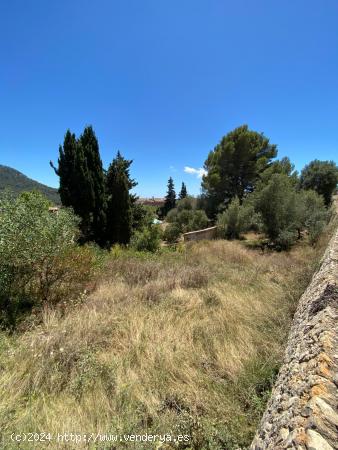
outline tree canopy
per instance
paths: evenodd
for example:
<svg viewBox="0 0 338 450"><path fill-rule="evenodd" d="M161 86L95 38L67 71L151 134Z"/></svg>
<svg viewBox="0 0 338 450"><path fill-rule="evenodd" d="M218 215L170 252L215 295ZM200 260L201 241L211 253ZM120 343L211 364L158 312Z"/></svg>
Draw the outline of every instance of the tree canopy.
<svg viewBox="0 0 338 450"><path fill-rule="evenodd" d="M295 167L288 157L283 157L282 159L273 161L260 175L260 182L267 184L271 178L275 174L283 174L289 177L293 184L296 186L298 182L298 174L296 170L295 172Z"/></svg>
<svg viewBox="0 0 338 450"><path fill-rule="evenodd" d="M338 168L334 161L326 161L314 160L304 167L301 173L300 180L300 184L301 188L308 190L309 189L315 190L319 194L323 196L326 205L330 204L332 195L335 190L337 186L338 180Z"/></svg>
<svg viewBox="0 0 338 450"><path fill-rule="evenodd" d="M220 205L224 207L236 196L241 201L245 194L253 191L261 173L269 166L272 158L276 157L277 153L276 145L270 144L269 139L262 133L250 130L247 125L243 125L226 134L214 149L209 154L204 166L208 173L203 177L202 188L207 199L209 214L214 215Z"/></svg>

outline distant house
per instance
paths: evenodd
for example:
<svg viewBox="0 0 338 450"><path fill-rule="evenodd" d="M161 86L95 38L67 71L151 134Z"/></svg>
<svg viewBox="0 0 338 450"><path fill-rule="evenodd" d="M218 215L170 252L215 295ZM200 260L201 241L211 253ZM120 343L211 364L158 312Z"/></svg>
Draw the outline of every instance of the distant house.
<svg viewBox="0 0 338 450"><path fill-rule="evenodd" d="M158 198L152 197L150 198L138 198L137 201L138 204L146 205L151 206L160 207L164 205L165 198Z"/></svg>

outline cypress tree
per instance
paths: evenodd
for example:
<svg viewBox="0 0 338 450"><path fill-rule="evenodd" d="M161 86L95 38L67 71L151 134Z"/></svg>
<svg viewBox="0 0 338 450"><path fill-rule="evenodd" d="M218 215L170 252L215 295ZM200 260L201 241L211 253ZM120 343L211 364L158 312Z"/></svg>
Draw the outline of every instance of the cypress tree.
<svg viewBox="0 0 338 450"><path fill-rule="evenodd" d="M128 160L123 157L118 150L116 157L117 161L118 159L122 170L124 170L127 179L128 189L129 191L133 189L138 184L135 180L131 178L130 173L130 167L133 161L134 160ZM129 193L130 197L132 216L132 228L137 227L138 222L140 217L144 211L142 205L136 203L139 197L135 194Z"/></svg>
<svg viewBox="0 0 338 450"><path fill-rule="evenodd" d="M59 146L59 150L58 169L54 166L52 161L49 162L55 172L60 178L60 183L59 192L62 204L67 207L73 206L75 202L76 198L75 172L76 170L77 142L74 134L67 130L64 139L64 144Z"/></svg>
<svg viewBox="0 0 338 450"><path fill-rule="evenodd" d="M105 180L101 158L100 157L98 141L92 127L88 126L84 130L78 141L79 147L79 155L83 160L83 173L81 173L83 193L82 198L84 211L86 218L89 222L89 231L91 239L102 245L104 241L106 214Z"/></svg>
<svg viewBox="0 0 338 450"><path fill-rule="evenodd" d="M168 181L167 190L167 194L165 198L164 207L163 205L162 212L163 216L167 215L167 214L171 209L175 208L176 202L176 195L174 187L174 183L172 177L170 177Z"/></svg>
<svg viewBox="0 0 338 450"><path fill-rule="evenodd" d="M181 199L186 198L188 193L187 194L187 189L185 184L186 183L182 182L181 190L179 195L179 199Z"/></svg>
<svg viewBox="0 0 338 450"><path fill-rule="evenodd" d="M106 236L107 244L111 245L115 243L125 244L129 243L132 231L132 205L134 197L128 191L137 184L130 177L129 172L129 168L132 162L123 158L119 151L116 157L109 166L106 179L107 205L107 223Z"/></svg>
<svg viewBox="0 0 338 450"><path fill-rule="evenodd" d="M101 245L104 241L105 215L105 188L103 168L99 153L99 146L94 132L92 127L86 127L83 133L77 141L75 135L68 130L65 136L63 146L60 146L59 151L58 168L55 168L52 162L50 163L56 173L60 178L60 186L59 190L61 199L63 206L72 207L74 211L81 219L80 227L83 235L82 241L93 240Z"/></svg>

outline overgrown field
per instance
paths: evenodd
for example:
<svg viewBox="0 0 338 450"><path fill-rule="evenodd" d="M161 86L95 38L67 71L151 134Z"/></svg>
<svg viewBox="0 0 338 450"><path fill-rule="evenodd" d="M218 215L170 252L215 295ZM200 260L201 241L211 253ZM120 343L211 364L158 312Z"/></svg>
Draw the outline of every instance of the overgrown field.
<svg viewBox="0 0 338 450"><path fill-rule="evenodd" d="M189 444L163 444L160 448L223 449L246 448L250 443L264 408L284 351L286 339L296 304L318 263L327 241L327 235L314 248L301 241L289 252L264 252L248 248L240 241L215 241L196 243L186 247L181 246L175 251L164 250L158 254L146 254L114 249L107 258L94 290L90 295L83 294L75 303L64 310L46 309L41 323L14 335L1 334L0 363L0 428L5 436L5 449L18 448L8 437L11 432L49 432L53 434L66 432L131 434L185 434L190 436ZM156 445L152 443L119 443L119 447L60 444L53 442L49 445L26 443L20 448L132 448L148 450Z"/></svg>

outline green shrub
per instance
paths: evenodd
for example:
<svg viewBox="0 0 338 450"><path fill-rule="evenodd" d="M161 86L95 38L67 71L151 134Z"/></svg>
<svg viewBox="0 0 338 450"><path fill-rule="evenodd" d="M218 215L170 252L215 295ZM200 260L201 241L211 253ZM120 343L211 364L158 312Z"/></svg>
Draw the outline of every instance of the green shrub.
<svg viewBox="0 0 338 450"><path fill-rule="evenodd" d="M139 203L135 202L132 205L132 226L133 230L141 230L145 227L150 226L153 222L153 220L157 217L156 212L156 207L148 205L143 205Z"/></svg>
<svg viewBox="0 0 338 450"><path fill-rule="evenodd" d="M217 224L220 236L229 239L238 239L242 233L248 230L253 223L253 217L258 224L258 216L254 213L254 209L251 205L247 204L240 205L239 199L235 198L230 204L226 211L218 216Z"/></svg>
<svg viewBox="0 0 338 450"><path fill-rule="evenodd" d="M326 221L320 221L320 220L310 224L312 225L308 228L308 232L309 242L313 245L317 242L323 230L327 223Z"/></svg>
<svg viewBox="0 0 338 450"><path fill-rule="evenodd" d="M190 197L190 196L182 199L177 202L177 207L178 211L186 210L190 210L197 209L196 206L197 201L194 197Z"/></svg>
<svg viewBox="0 0 338 450"><path fill-rule="evenodd" d="M310 243L313 244L317 241L319 237L330 217L330 211L325 207L324 198L311 189L307 191L301 191L299 194L299 207L298 205L300 227L307 230L309 238Z"/></svg>
<svg viewBox="0 0 338 450"><path fill-rule="evenodd" d="M289 229L284 229L279 232L279 233L275 240L276 248L280 250L289 250L295 242L297 239L297 232L295 229L287 230Z"/></svg>
<svg viewBox="0 0 338 450"><path fill-rule="evenodd" d="M169 224L175 224L175 228L169 228L168 233L171 234L171 233L175 234L175 230L179 229L181 234L182 233L194 231L208 227L208 219L204 211L195 209L196 203L196 199L189 197L179 200L177 207L171 210L167 215L166 219Z"/></svg>
<svg viewBox="0 0 338 450"><path fill-rule="evenodd" d="M288 241L288 246L297 239L297 231L299 227L299 215L298 211L299 199L290 177L284 174L273 174L267 185L263 186L261 190L254 192L255 206L255 210L261 214L265 231L269 238L276 243L277 239L280 243Z"/></svg>
<svg viewBox="0 0 338 450"><path fill-rule="evenodd" d="M195 210L192 215L188 224L187 227L186 231L194 231L202 229L207 228L208 224L208 219L205 212L201 210Z"/></svg>
<svg viewBox="0 0 338 450"><path fill-rule="evenodd" d="M163 236L164 240L171 244L177 242L178 239L181 233L181 229L180 228L176 223L172 223L167 226L163 234Z"/></svg>
<svg viewBox="0 0 338 450"><path fill-rule="evenodd" d="M256 209L261 215L263 220L264 228L269 238L281 249L289 249L301 235L302 230L307 230L310 243L315 243L322 231L329 218L329 213L325 206L324 198L312 190L304 191L297 191L293 179L284 174L273 174L267 184L253 194L253 203Z"/></svg>
<svg viewBox="0 0 338 450"><path fill-rule="evenodd" d="M169 223L173 223L177 221L177 219L179 212L177 208L174 208L169 211L166 217L166 221Z"/></svg>
<svg viewBox="0 0 338 450"><path fill-rule="evenodd" d="M148 227L146 227L141 231L136 231L132 237L131 242L131 247L138 251L143 251L156 252L160 247L162 232L160 226L156 225L152 225Z"/></svg>
<svg viewBox="0 0 338 450"><path fill-rule="evenodd" d="M76 244L76 239L78 235L78 220L70 210L62 209L56 214L50 213L48 209L49 203L40 193L22 193L16 200L5 194L0 197L0 297L1 310L0 321L3 326L14 327L19 317L26 311L44 304L55 304L62 300L66 300L77 291L81 290L84 282L89 280L93 262L95 257L90 248L79 248Z"/></svg>

